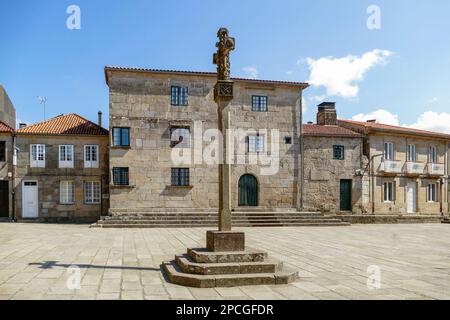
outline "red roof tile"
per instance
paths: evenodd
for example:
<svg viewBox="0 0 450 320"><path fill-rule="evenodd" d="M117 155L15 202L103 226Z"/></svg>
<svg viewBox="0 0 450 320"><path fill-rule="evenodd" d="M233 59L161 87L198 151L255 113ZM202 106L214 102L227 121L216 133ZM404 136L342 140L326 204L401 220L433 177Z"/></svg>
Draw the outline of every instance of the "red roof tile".
<svg viewBox="0 0 450 320"><path fill-rule="evenodd" d="M339 123L348 124L357 126L362 127L367 130L381 131L404 134L417 135L433 137L446 139L450 139L450 135L448 134L434 132L405 127L389 125L373 122L363 122L351 120L338 120Z"/></svg>
<svg viewBox="0 0 450 320"><path fill-rule="evenodd" d="M363 136L349 129L338 126L322 125L308 124L303 125L304 136L334 136L343 137L356 138Z"/></svg>
<svg viewBox="0 0 450 320"><path fill-rule="evenodd" d="M217 73L215 72L190 71L165 70L161 69L152 69L140 68L124 67L110 66L105 66L105 75L107 71L119 71L142 72L164 73L173 74L199 75L201 75L216 77ZM238 81L242 81L259 83L276 84L280 84L296 86L300 86L305 88L309 87L309 84L304 82L297 82L274 80L253 79L233 77L232 80ZM106 74L106 82L109 82L108 76Z"/></svg>
<svg viewBox="0 0 450 320"><path fill-rule="evenodd" d="M3 122L1 120L0 122L0 133L11 133L15 130Z"/></svg>
<svg viewBox="0 0 450 320"><path fill-rule="evenodd" d="M108 135L109 131L88 120L76 114L73 113L65 115L61 115L53 118L46 121L31 125L25 127L17 130L17 133L34 134L43 134L76 135Z"/></svg>

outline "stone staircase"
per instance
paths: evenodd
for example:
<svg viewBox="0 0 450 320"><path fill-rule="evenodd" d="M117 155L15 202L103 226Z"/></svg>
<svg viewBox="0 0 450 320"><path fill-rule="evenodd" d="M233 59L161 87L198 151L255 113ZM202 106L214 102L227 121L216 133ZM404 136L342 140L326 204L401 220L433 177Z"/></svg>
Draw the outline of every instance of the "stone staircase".
<svg viewBox="0 0 450 320"><path fill-rule="evenodd" d="M211 211L196 212L187 210L186 212L116 212L104 217L90 227L115 228L177 228L200 227L215 227L218 223L218 214ZM321 213L289 211L289 210L279 212L264 210L244 210L232 212L232 222L234 227L278 227L301 226L345 226L350 224L345 222L333 215L326 215Z"/></svg>

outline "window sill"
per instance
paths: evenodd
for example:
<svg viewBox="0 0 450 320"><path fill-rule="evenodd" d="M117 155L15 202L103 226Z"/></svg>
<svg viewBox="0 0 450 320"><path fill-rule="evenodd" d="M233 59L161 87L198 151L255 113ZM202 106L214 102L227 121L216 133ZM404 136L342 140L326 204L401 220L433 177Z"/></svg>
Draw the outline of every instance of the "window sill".
<svg viewBox="0 0 450 320"><path fill-rule="evenodd" d="M85 205L91 206L96 205L100 205L100 202L96 203L82 203Z"/></svg>
<svg viewBox="0 0 450 320"><path fill-rule="evenodd" d="M191 189L195 186L191 185L183 186L170 185L165 186L168 188L181 189Z"/></svg>
<svg viewBox="0 0 450 320"><path fill-rule="evenodd" d="M75 202L71 203L58 203L58 205L69 206L74 206L75 204Z"/></svg>
<svg viewBox="0 0 450 320"><path fill-rule="evenodd" d="M117 150L123 149L128 150L126 149L131 149L131 146L110 146L110 149L119 149Z"/></svg>
<svg viewBox="0 0 450 320"><path fill-rule="evenodd" d="M136 187L133 185L120 185L110 184L110 188L123 189L131 189Z"/></svg>

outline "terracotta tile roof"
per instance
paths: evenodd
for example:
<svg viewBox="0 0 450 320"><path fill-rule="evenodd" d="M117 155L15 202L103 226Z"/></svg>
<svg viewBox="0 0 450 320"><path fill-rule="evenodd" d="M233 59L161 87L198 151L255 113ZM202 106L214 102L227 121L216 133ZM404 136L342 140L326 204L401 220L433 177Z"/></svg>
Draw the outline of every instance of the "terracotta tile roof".
<svg viewBox="0 0 450 320"><path fill-rule="evenodd" d="M405 127L389 125L373 122L363 122L351 120L338 120L339 123L347 124L357 126L364 128L367 132L374 131L387 132L403 134L416 135L432 137L446 139L450 139L450 135L448 134L434 132Z"/></svg>
<svg viewBox="0 0 450 320"><path fill-rule="evenodd" d="M53 118L46 121L31 125L25 127L17 130L17 133L32 134L45 134L72 135L108 135L109 131L88 120L76 114L73 113L65 115L61 115Z"/></svg>
<svg viewBox="0 0 450 320"><path fill-rule="evenodd" d="M303 131L305 136L332 136L343 137L356 138L363 136L349 129L344 128L339 126L320 125L312 124L303 124Z"/></svg>
<svg viewBox="0 0 450 320"><path fill-rule="evenodd" d="M207 76L216 77L217 73L215 72L190 71L167 70L161 69L153 69L139 68L125 67L109 66L105 66L105 74L106 82L109 83L109 81L106 71L121 71L140 72L159 73L174 74L197 75L202 75ZM309 84L304 82L297 82L274 80L251 79L245 78L233 77L232 80L238 81L242 81L258 83L275 84L281 84L286 85L299 86L305 88L309 87Z"/></svg>
<svg viewBox="0 0 450 320"><path fill-rule="evenodd" d="M0 133L11 133L15 130L3 122L1 120L0 122Z"/></svg>

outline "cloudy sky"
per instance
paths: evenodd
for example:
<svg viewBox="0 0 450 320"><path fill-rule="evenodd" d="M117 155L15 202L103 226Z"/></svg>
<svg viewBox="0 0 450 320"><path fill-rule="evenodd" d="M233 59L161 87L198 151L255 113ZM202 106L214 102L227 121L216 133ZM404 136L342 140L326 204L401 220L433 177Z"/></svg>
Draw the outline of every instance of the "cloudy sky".
<svg viewBox="0 0 450 320"><path fill-rule="evenodd" d="M386 0L307 1L229 0L225 2L201 0L181 1L156 1L134 0L124 1L60 0L22 1L0 1L0 83L4 85L17 109L19 121L30 122L42 121L44 114L36 96L46 96L47 117L70 112L76 112L95 121L97 111L102 110L108 117L108 90L104 80L103 66L108 65L207 71L214 71L211 56L214 50L216 32L219 27L226 26L237 41L236 51L232 54L232 72L234 76L281 80L308 81L312 86L304 92L305 121L315 119L316 105L323 101L336 101L339 117L360 120L375 119L384 123L409 126L450 133L450 42L448 38L450 27L450 1ZM80 7L80 29L69 29L76 26L71 10L67 10L71 4Z"/></svg>

